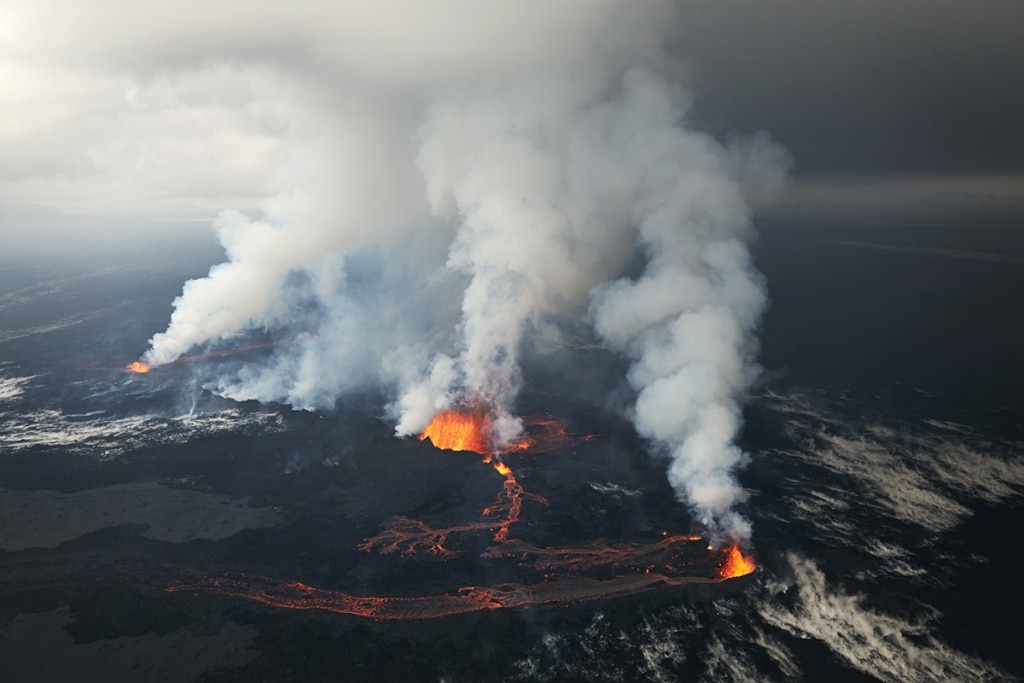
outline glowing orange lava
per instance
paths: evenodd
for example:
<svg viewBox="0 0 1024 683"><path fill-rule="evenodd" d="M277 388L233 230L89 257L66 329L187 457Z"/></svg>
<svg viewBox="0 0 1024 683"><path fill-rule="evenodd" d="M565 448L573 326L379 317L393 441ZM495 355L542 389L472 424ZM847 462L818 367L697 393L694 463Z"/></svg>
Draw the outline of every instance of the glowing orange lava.
<svg viewBox="0 0 1024 683"><path fill-rule="evenodd" d="M548 501L542 496L526 492L516 479L511 469L499 460L487 456L483 462L491 465L506 479L494 503L482 511L483 520L445 527L435 528L421 521L402 516L393 517L387 521L385 529L377 535L363 541L358 547L365 552L377 551L383 554L399 553L403 556L411 556L422 550L440 559L449 559L461 553L445 547L451 535L488 531L492 531L494 542L506 544L511 527L517 523L522 513L523 500L527 500L548 506Z"/></svg>
<svg viewBox="0 0 1024 683"><path fill-rule="evenodd" d="M610 541L598 539L564 547L539 546L521 538L510 537L510 532L522 515L524 502L549 505L545 497L525 491L502 455L518 458L534 446L564 453L585 437L577 437L561 422L548 417L526 424L528 431L505 451L492 451L489 442L492 422L485 411L460 412L456 410L439 413L420 437L440 448L482 453L483 463L492 467L505 479L494 503L483 509L481 519L445 526L434 526L425 521L399 515L386 521L384 530L358 545L360 551L409 557L423 553L445 562L464 552L447 546L455 535L490 533L494 544L479 554L482 561L512 563L517 569L517 581L486 586L465 586L448 592L416 595L363 596L314 587L297 581L249 574L191 575L164 589L171 592L210 593L262 603L269 607L302 610L320 610L369 618L380 621L436 618L477 611L516 608L545 604L569 604L630 595L663 587L690 584L717 584L755 572L754 558L744 555L737 545L716 549L703 536L662 533L661 538L638 541Z"/></svg>
<svg viewBox="0 0 1024 683"><path fill-rule="evenodd" d="M420 440L429 439L436 448L458 451L468 451L484 454L490 453L489 443L490 419L480 412L462 412L455 410L448 410L438 413L420 435Z"/></svg>
<svg viewBox="0 0 1024 683"><path fill-rule="evenodd" d="M743 555L738 546L732 546L727 552L726 562L721 567L720 574L724 580L743 576L753 573L757 567L752 558Z"/></svg>
<svg viewBox="0 0 1024 683"><path fill-rule="evenodd" d="M274 348L283 344L290 340L285 341L254 344L189 356L182 356L175 360L161 365L163 367L177 366L202 360L238 354L254 350L269 348ZM137 374L144 374L152 371L154 367L138 359L124 366L122 370ZM96 369L109 370L113 368L93 368Z"/></svg>
<svg viewBox="0 0 1024 683"><path fill-rule="evenodd" d="M517 522L522 512L523 498L547 505L543 497L525 492L517 480L512 470L490 446L491 418L481 410L467 412L449 410L438 413L420 436L420 440L429 439L436 448L476 452L484 455L483 463L491 465L505 480L502 493L495 504L483 510L484 517L504 514L506 518L495 525L492 521L434 530L418 521L399 518L392 520L390 529L377 536L364 542L360 547L366 551L379 546L383 552L393 552L404 546L403 554L414 552L416 547L428 547L432 553L445 557L450 552L442 545L451 533L497 528L493 539L499 543L506 543L511 526ZM515 446L525 441L517 441L514 445L499 453L509 453L519 449Z"/></svg>
<svg viewBox="0 0 1024 683"><path fill-rule="evenodd" d="M607 580L584 577L554 577L550 580L528 585L464 586L453 592L409 597L401 596L360 596L318 588L296 581L282 580L264 576L240 574L193 578L193 582L184 582L163 588L168 592L186 592L198 596L204 593L213 593L224 597L250 600L270 607L297 610L320 610L369 618L378 621L431 619L484 610L511 609L543 604L567 604L626 596L666 586L718 583L722 580L700 576L672 576L654 572L639 572Z"/></svg>
<svg viewBox="0 0 1024 683"><path fill-rule="evenodd" d="M564 421L545 415L524 417L522 421L525 431L502 448L496 448L491 441L492 420L484 410L478 408L471 410L449 410L438 413L420 435L419 440L429 439L434 446L440 449L475 452L488 456L485 462L490 462L491 453L542 453L572 451L578 443L592 440L594 435L577 435L570 430ZM502 475L507 474L500 462L494 465Z"/></svg>
<svg viewBox="0 0 1024 683"><path fill-rule="evenodd" d="M481 586L463 586L451 592L408 596L362 596L319 588L296 581L249 574L226 574L211 576L184 574L164 591L199 595L212 593L228 598L247 599L270 607L297 610L320 610L369 618L378 621L431 619L484 610L512 609L544 604L566 604L621 597L666 587L693 584L716 584L754 572L754 563L734 546L725 551L710 551L726 558L716 577L708 574L715 571L698 549L707 542L698 535L666 535L661 540L636 543L609 543L600 540L579 546L561 547L541 547L515 539L485 551L480 557L492 559L505 558L516 560L525 573L523 582ZM385 553L400 549L403 555L415 553L415 546L400 547L380 548ZM437 545L427 549L447 559L455 555ZM428 528L421 523L404 517L408 530ZM436 532L435 540L444 534L469 530L473 525Z"/></svg>
<svg viewBox="0 0 1024 683"><path fill-rule="evenodd" d="M534 415L523 418L524 433L508 446L504 453L528 452L532 454L562 452L572 452L578 443L593 440L595 435L578 435L571 431L565 422L549 415Z"/></svg>

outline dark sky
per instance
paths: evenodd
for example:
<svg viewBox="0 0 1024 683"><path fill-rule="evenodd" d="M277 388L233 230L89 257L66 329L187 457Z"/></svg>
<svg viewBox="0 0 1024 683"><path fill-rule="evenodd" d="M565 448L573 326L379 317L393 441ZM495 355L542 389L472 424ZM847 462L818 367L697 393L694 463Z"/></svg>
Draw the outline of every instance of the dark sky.
<svg viewBox="0 0 1024 683"><path fill-rule="evenodd" d="M695 97L695 116L701 126L720 133L766 129L794 154L796 178L901 174L1019 174L1024 168L1024 4L1018 0L951 1L947 0L865 0L834 2L819 0L711 0L680 3L680 25L672 51L688 56Z"/></svg>

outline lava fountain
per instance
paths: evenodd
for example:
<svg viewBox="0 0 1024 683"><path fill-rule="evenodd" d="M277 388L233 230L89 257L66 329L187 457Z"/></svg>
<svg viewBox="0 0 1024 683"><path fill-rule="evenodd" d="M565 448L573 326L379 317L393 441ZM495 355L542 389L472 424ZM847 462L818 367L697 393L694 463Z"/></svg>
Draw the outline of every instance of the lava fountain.
<svg viewBox="0 0 1024 683"><path fill-rule="evenodd" d="M142 374L150 372L151 369L149 365L141 361L135 361L125 365L125 370L137 374Z"/></svg>
<svg viewBox="0 0 1024 683"><path fill-rule="evenodd" d="M437 449L475 452L487 457L484 462L491 462L490 456L526 452L538 453L563 450L570 451L580 442L592 440L595 434L578 435L569 430L565 422L547 415L529 416L522 419L525 431L509 443L499 446L493 443L493 420L484 409L476 408L467 410L447 410L437 413L418 438L422 440L429 440ZM496 466L502 474L506 473Z"/></svg>
<svg viewBox="0 0 1024 683"><path fill-rule="evenodd" d="M438 413L419 436L420 441L429 439L436 448L444 450L469 451L487 455L491 452L490 443L491 419L480 410L465 412L454 410L447 410Z"/></svg>
<svg viewBox="0 0 1024 683"><path fill-rule="evenodd" d="M756 565L752 557L743 555L738 546L733 545L726 553L726 558L720 570L720 574L723 579L735 578L747 575L752 573L756 570Z"/></svg>

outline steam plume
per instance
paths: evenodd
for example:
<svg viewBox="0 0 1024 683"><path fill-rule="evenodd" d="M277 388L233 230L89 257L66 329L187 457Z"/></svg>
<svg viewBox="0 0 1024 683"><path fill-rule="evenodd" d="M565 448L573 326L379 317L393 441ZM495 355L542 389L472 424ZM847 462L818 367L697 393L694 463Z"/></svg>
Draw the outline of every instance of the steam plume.
<svg viewBox="0 0 1024 683"><path fill-rule="evenodd" d="M299 102L292 163L283 175L289 186L267 204L261 220L226 211L216 225L229 260L184 287L166 332L155 335L145 358L153 365L171 362L193 347L255 328L313 330L266 363L222 379L216 390L228 397L286 401L301 408L327 408L353 388L381 384L394 393L391 408L399 435L419 432L437 411L462 403L488 406L495 416L496 441L508 441L522 428L513 412L520 379L518 356L523 336L553 313L587 315L604 341L634 361L628 379L637 392L634 420L639 433L670 458L670 481L710 529L743 538L750 528L732 509L742 493L731 473L744 457L733 443L741 419L737 401L754 376L754 335L765 300L763 284L749 259L750 203L769 195L785 176L785 154L762 136L726 146L686 127L687 94L665 78L658 42L671 6L665 2L469 3L447 0L430 5L453 18L449 26L411 1L408 15L378 16L365 28L380 34L321 57L343 80L292 84ZM635 279L621 275L640 256L646 266ZM442 47L455 41L465 50L457 61Z"/></svg>

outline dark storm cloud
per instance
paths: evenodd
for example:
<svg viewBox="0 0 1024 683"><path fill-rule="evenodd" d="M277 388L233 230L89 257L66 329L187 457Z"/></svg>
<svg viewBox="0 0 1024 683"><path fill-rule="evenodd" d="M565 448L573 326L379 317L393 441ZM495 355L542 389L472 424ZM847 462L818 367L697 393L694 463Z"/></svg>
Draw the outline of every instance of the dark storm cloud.
<svg viewBox="0 0 1024 683"><path fill-rule="evenodd" d="M795 156L797 179L842 175L903 174L1015 174L1024 171L1024 89L1020 85L1024 67L1024 5L1017 0L979 2L910 0L865 0L834 2L815 0L729 0L682 2L671 51L689 62L698 125L716 132L767 130Z"/></svg>

